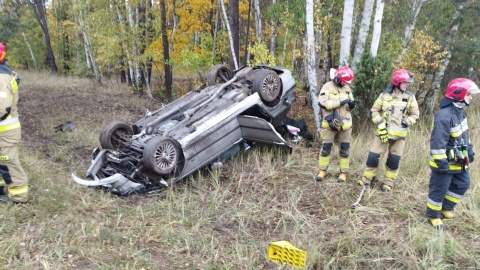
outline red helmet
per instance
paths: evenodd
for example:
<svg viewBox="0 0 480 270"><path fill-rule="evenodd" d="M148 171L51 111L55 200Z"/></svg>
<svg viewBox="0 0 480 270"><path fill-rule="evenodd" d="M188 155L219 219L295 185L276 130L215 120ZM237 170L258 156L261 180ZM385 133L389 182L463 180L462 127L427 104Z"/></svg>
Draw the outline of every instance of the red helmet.
<svg viewBox="0 0 480 270"><path fill-rule="evenodd" d="M407 70L405 69L399 69L394 71L391 78L391 82L394 86L398 86L400 83L404 82L413 83L414 79L413 78L413 74Z"/></svg>
<svg viewBox="0 0 480 270"><path fill-rule="evenodd" d="M0 45L0 63L3 63L5 61L6 55L6 48L1 42Z"/></svg>
<svg viewBox="0 0 480 270"><path fill-rule="evenodd" d="M354 78L354 74L352 70L347 66L341 66L343 67L339 67L334 73L334 77L333 79L336 84L338 84L341 82L345 83L346 84L351 85L352 82Z"/></svg>
<svg viewBox="0 0 480 270"><path fill-rule="evenodd" d="M457 78L450 81L450 82L447 86L445 97L455 101L458 102L462 102L467 94L467 93L476 94L480 93L480 91L477 85L472 81L468 79L464 78Z"/></svg>

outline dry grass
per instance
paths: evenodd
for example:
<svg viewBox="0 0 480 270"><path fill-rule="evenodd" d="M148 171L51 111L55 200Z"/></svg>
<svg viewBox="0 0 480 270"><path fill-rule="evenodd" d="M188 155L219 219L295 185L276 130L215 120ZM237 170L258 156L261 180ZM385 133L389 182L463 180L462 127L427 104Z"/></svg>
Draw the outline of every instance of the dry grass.
<svg viewBox="0 0 480 270"><path fill-rule="evenodd" d="M146 107L154 111L160 104L128 94L127 89L115 84L100 87L87 80L24 73L22 77L20 109L24 131L21 158L30 180L31 200L28 205L10 205L1 209L0 240L0 269L292 269L269 261L266 253L269 242L286 240L308 253L306 269L480 269L480 196L478 164L472 167L472 187L457 208L458 219L446 221L447 231L438 233L428 225L424 216L429 176L428 160L429 134L428 124L416 126L409 137L396 187L391 194L369 189L359 208L350 208L361 190L352 183L336 184L338 155L333 155L329 179L319 184L313 180L318 164L319 141L308 147L302 144L295 145L291 155L283 155L276 149L254 148L233 158L219 171L201 171L162 193L149 196L118 197L95 189L77 185L69 176L72 171L82 176L90 162L89 153L98 143L98 134L103 125L114 119L132 121L142 116ZM351 153L352 179L361 175L372 136L369 131L354 138ZM54 133L53 126L73 119L78 127L74 132ZM478 112L470 110L470 126L472 130L480 125ZM471 132L474 144L480 140L477 132Z"/></svg>

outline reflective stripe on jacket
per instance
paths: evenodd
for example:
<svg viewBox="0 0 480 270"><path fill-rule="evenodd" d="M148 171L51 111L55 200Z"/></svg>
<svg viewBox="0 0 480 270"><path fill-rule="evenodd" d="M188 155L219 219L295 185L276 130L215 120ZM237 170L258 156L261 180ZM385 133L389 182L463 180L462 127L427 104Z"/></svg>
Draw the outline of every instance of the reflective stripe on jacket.
<svg viewBox="0 0 480 270"><path fill-rule="evenodd" d="M18 85L16 79L16 75L8 66L4 64L0 64L0 117L4 120L0 120L0 133L18 128L20 128L20 123L18 117L17 102L18 104Z"/></svg>
<svg viewBox="0 0 480 270"><path fill-rule="evenodd" d="M320 91L318 98L319 103L322 107L322 117L323 115L322 127L329 128L329 125L324 118L332 114L335 109L343 122L342 129L345 130L352 128L352 117L350 112L350 108L348 104L340 105L340 101L349 99L355 101L351 90L349 86L347 85L340 87L331 81L323 85Z"/></svg>
<svg viewBox="0 0 480 270"><path fill-rule="evenodd" d="M374 103L371 110L372 121L376 124L380 123L382 120L386 121L387 130L389 139L393 139L406 138L409 129L401 126L402 120L406 121L409 127L415 124L419 116L419 111L418 104L414 95L414 94L407 90L395 93L393 89L388 89L379 96Z"/></svg>
<svg viewBox="0 0 480 270"><path fill-rule="evenodd" d="M467 152L470 157L474 156L472 144L471 144L469 139L467 118L464 109L457 107L451 102L444 102L445 100L441 103L441 109L435 114L430 141L430 159L429 163L431 170L444 173L460 173L462 170L462 166L457 164L455 158L450 155L451 150L455 151L458 146L464 144L466 147ZM468 165L463 168L468 168Z"/></svg>

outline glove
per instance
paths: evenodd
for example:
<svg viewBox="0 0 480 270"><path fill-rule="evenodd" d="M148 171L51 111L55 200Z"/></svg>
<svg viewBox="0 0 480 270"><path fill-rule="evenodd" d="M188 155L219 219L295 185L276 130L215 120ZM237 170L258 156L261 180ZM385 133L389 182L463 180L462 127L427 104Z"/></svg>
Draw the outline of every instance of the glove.
<svg viewBox="0 0 480 270"><path fill-rule="evenodd" d="M351 100L348 101L348 105L351 111L352 110L354 109L356 105L355 101Z"/></svg>
<svg viewBox="0 0 480 270"><path fill-rule="evenodd" d="M340 106L342 106L350 102L352 100L349 99L344 100L340 101Z"/></svg>
<svg viewBox="0 0 480 270"><path fill-rule="evenodd" d="M409 124L405 121L407 120L402 120L401 123L402 128L408 128L409 126Z"/></svg>
<svg viewBox="0 0 480 270"><path fill-rule="evenodd" d="M384 143L388 142L388 133L386 129L386 125L384 121L383 121L379 123L377 127L377 132L380 139L382 143Z"/></svg>
<svg viewBox="0 0 480 270"><path fill-rule="evenodd" d="M474 162L474 155L476 154L470 154L472 155L468 155L469 161L470 163Z"/></svg>

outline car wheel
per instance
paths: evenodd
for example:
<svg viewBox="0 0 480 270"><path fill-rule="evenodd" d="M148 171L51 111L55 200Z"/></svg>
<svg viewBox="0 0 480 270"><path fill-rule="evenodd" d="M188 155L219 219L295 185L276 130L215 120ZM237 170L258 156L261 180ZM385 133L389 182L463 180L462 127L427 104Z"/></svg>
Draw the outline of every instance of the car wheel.
<svg viewBox="0 0 480 270"><path fill-rule="evenodd" d="M159 174L168 174L178 167L179 158L181 154L181 148L178 142L170 138L160 137L154 137L146 144L143 156L144 163L147 168Z"/></svg>
<svg viewBox="0 0 480 270"><path fill-rule="evenodd" d="M126 123L119 121L114 121L104 127L104 128L100 134L100 144L103 149L109 149L118 150L122 148L130 139L133 134L133 128Z"/></svg>
<svg viewBox="0 0 480 270"><path fill-rule="evenodd" d="M227 67L223 65L219 64L218 64L213 67L210 70L207 75L207 85L209 86L221 83L222 84L228 81L233 78L233 72Z"/></svg>
<svg viewBox="0 0 480 270"><path fill-rule="evenodd" d="M256 73L253 83L253 91L258 93L262 101L266 106L271 107L276 106L279 102L281 97L282 91L282 87L281 80L277 73L271 70L265 70L261 70Z"/></svg>

